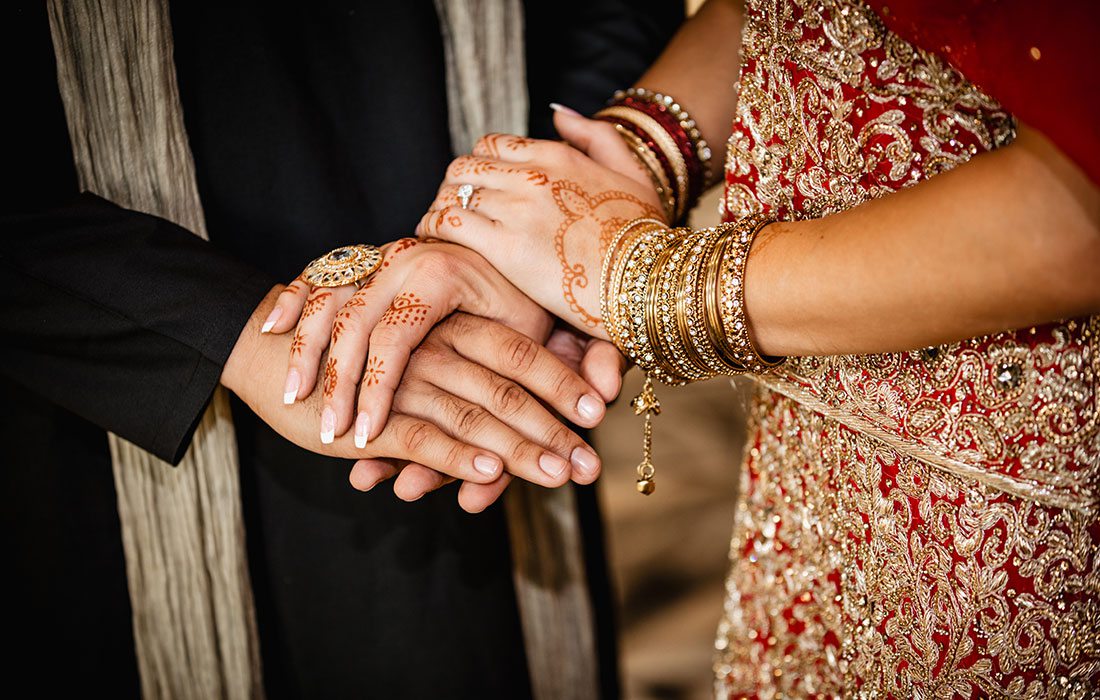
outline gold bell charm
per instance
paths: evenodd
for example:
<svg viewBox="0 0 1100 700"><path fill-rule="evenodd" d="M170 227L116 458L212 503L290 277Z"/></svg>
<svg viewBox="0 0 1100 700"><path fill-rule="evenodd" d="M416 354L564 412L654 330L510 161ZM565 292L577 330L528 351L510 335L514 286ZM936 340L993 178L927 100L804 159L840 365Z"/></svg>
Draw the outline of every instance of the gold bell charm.
<svg viewBox="0 0 1100 700"><path fill-rule="evenodd" d="M636 468L637 474L636 490L643 495L651 495L655 489L655 468L651 460L652 456L652 417L659 414L661 409L660 403L654 392L651 378L647 375L642 391L631 401L636 415L644 415L643 450L643 459Z"/></svg>

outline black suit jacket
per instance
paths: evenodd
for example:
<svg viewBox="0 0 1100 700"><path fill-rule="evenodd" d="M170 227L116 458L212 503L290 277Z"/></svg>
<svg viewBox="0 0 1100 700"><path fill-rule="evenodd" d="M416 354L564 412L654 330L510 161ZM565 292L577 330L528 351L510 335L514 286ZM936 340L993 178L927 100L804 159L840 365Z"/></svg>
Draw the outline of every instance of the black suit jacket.
<svg viewBox="0 0 1100 700"><path fill-rule="evenodd" d="M0 205L0 262L7 282L0 298L0 394L9 409L0 429L1 545L10 564L0 595L6 637L19 645L8 674L50 692L93 687L120 697L138 693L124 573L104 429L113 431L169 461L179 460L245 320L272 284L292 278L311 257L348 241L383 242L408 234L429 202L450 158L441 39L432 0L306 4L176 2L172 5L178 77L211 241L207 243L168 222L77 193L44 10L40 2L7 3L0 11L0 61L11 101L1 117L7 171L13 175ZM529 692L501 509L476 516L461 513L450 490L404 505L384 488L362 495L346 486L347 464L308 453L282 440L240 404L234 407L242 462L242 487L267 686L271 697L522 697ZM527 46L533 135L551 136L548 101L592 112L616 88L628 85L655 57L680 20L681 7L673 0L527 2ZM605 691L615 694L613 651L594 502L582 492L601 625Z"/></svg>

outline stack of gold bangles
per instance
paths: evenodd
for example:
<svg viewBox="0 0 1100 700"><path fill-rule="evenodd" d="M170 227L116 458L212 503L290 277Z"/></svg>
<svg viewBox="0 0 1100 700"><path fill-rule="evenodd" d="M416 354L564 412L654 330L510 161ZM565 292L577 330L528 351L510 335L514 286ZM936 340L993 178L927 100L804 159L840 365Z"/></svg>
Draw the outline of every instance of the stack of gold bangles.
<svg viewBox="0 0 1100 700"><path fill-rule="evenodd" d="M781 364L784 358L767 357L758 352L751 339L744 306L745 269L750 248L756 235L770 220L760 214L708 229L671 228L657 219L637 219L623 226L610 243L601 276L602 314L612 342L647 373L646 386L634 402L635 412L645 415L644 459L638 466L638 490L645 494L652 493L654 470L651 459L651 420L660 406L653 392L652 377L674 386L722 375L764 372Z"/></svg>
<svg viewBox="0 0 1100 700"><path fill-rule="evenodd" d="M641 88L631 88L615 93L608 107L597 113L596 118L612 123L650 177L661 201L667 221L681 221L692 208L710 181L711 150L702 136L694 120L673 97Z"/></svg>

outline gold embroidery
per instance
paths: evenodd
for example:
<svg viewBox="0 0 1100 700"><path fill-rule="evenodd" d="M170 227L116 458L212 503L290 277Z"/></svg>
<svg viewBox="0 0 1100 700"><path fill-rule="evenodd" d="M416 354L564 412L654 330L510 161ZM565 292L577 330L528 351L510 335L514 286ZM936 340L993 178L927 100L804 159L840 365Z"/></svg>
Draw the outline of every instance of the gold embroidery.
<svg viewBox="0 0 1100 700"><path fill-rule="evenodd" d="M1069 321L912 352L856 357L798 358L764 379L754 404L752 430L733 540L727 602L716 643L716 694L734 697L928 697L1087 698L1100 682L1100 319ZM975 154L1004 145L1014 137L1013 119L949 65L889 33L870 9L855 0L748 0L737 122L727 145L727 187L721 213L731 219L762 211L789 220L824 216L901 189L962 164Z"/></svg>

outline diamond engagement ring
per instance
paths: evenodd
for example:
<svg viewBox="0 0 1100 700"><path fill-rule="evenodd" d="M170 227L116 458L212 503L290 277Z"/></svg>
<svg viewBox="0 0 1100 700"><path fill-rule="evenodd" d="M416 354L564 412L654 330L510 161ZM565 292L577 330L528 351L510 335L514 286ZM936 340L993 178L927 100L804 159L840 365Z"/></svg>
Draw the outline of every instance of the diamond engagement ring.
<svg viewBox="0 0 1100 700"><path fill-rule="evenodd" d="M474 187L469 184L463 184L458 188L457 197L463 210L468 209L469 204L474 192Z"/></svg>
<svg viewBox="0 0 1100 700"><path fill-rule="evenodd" d="M316 259L307 266L302 277L309 284L316 287L337 287L350 284L356 284L356 286L379 269L383 259L382 251L376 246L359 244L338 248Z"/></svg>

